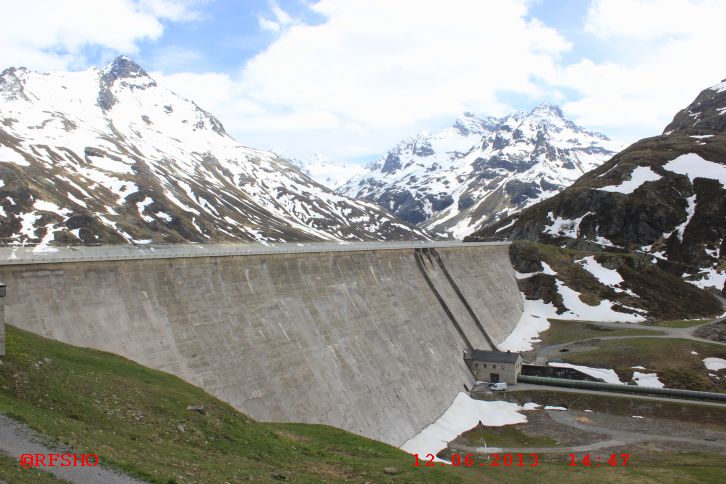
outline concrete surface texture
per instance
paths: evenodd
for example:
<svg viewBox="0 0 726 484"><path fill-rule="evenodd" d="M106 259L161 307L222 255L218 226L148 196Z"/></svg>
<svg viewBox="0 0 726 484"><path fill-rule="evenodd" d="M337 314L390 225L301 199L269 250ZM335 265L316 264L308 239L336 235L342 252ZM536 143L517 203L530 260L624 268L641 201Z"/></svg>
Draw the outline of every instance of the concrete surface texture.
<svg viewBox="0 0 726 484"><path fill-rule="evenodd" d="M441 415L466 384L470 388L474 379L461 358L468 341L478 349L489 349L486 336L477 328L477 320L497 344L516 326L524 305L509 261L507 245L472 245L436 249L449 275L467 301L463 302L439 265L412 249L279 253L239 256L54 263L32 265L0 265L0 280L7 282L6 319L9 324L69 343L114 352L148 366L167 371L201 387L258 420L325 423L399 446ZM427 277L441 296L437 299Z"/></svg>

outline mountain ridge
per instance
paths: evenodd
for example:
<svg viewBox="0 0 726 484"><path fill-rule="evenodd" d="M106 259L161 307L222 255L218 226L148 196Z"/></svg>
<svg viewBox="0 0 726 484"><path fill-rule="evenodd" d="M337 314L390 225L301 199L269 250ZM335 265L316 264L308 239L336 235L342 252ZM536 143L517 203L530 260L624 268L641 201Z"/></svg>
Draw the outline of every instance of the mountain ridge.
<svg viewBox="0 0 726 484"><path fill-rule="evenodd" d="M702 91L690 105L677 113L661 135L643 139L626 148L600 167L584 175L562 193L474 233L468 240L488 240L502 238L525 240L579 249L598 250L619 250L642 254L663 269L701 288L712 287L726 295L726 82L721 82Z"/></svg>
<svg viewBox="0 0 726 484"><path fill-rule="evenodd" d="M0 244L63 244L174 242L404 240L427 238L425 232L409 226L373 204L340 196L309 178L303 171L272 153L243 146L226 133L221 122L194 103L158 85L136 62L122 55L103 69L93 68L85 71L37 73L24 68L8 68L0 76Z"/></svg>
<svg viewBox="0 0 726 484"><path fill-rule="evenodd" d="M618 145L601 134L586 130L565 119L560 108L551 104L542 104L527 112L519 111L500 118L464 113L448 128L433 134L425 131L401 141L384 155L366 166L366 171L354 177L336 191L341 194L378 203L403 219L438 235L458 238L558 192L571 183L581 174L597 166L614 153Z"/></svg>

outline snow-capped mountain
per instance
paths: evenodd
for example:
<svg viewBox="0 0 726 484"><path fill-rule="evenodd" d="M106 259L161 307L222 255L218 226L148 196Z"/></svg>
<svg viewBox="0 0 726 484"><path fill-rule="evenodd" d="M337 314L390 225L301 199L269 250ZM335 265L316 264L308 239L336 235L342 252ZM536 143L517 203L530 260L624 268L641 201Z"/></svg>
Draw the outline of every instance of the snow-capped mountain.
<svg viewBox="0 0 726 484"><path fill-rule="evenodd" d="M314 180L322 185L334 190L342 185L353 177L364 171L363 165L350 163L338 162L333 161L319 154L316 154L305 161L285 156L281 154L279 155L297 166Z"/></svg>
<svg viewBox="0 0 726 484"><path fill-rule="evenodd" d="M726 295L726 80L702 91L692 104L677 114L661 135L638 141L595 170L585 175L560 194L473 234L472 241L499 238L521 239L590 250L600 250L614 247L620 251L643 255L668 272L701 288L714 287Z"/></svg>
<svg viewBox="0 0 726 484"><path fill-rule="evenodd" d="M10 244L165 242L344 240L382 240L423 238L423 233L401 222L372 203L347 199L316 183L297 168L272 153L244 147L228 135L219 121L193 103L158 85L147 73L130 59L122 56L100 71L36 73L22 68L8 68L0 74L0 242Z"/></svg>
<svg viewBox="0 0 726 484"><path fill-rule="evenodd" d="M424 132L403 141L378 160L366 166L366 171L352 178L337 191L342 194L376 202L408 222L425 228L433 233L459 238L559 192L583 174L600 165L614 154L620 146L601 134L588 131L565 119L557 106L543 104L528 112L517 112L501 118L481 117L466 112L450 127L436 134Z"/></svg>

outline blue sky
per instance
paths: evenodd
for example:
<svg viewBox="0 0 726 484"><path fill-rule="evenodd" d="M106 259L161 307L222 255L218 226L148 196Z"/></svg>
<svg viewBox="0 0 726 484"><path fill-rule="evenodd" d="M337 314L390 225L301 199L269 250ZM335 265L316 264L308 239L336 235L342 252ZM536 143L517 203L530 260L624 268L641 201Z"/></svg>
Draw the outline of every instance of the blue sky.
<svg viewBox="0 0 726 484"><path fill-rule="evenodd" d="M13 19L0 34L0 65L23 65L37 70L78 69L101 66L120 54L129 54L163 85L193 100L219 118L239 141L258 148L275 149L303 159L317 153L336 160L359 162L375 158L403 138L424 129L433 131L450 125L461 111L498 115L548 102L560 105L567 116L588 129L597 130L626 143L661 132L676 111L689 103L702 89L726 77L726 67L716 62L726 2L713 0L592 0L588 1L512 0L505 2L458 0L447 2L352 0L223 1L217 0L69 0L54 2L0 0L5 16Z"/></svg>

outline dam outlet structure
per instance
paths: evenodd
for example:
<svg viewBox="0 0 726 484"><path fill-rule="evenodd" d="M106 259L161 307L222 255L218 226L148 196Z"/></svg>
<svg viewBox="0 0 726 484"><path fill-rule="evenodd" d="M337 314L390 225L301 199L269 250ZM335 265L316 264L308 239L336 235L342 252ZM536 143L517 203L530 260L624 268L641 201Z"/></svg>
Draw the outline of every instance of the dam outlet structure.
<svg viewBox="0 0 726 484"><path fill-rule="evenodd" d="M466 349L491 349L506 338L519 321L524 305L510 262L507 243L402 242L341 244L217 245L68 247L42 253L28 248L0 248L0 279L6 284L5 317L8 324L67 343L115 353L152 368L166 371L198 386L257 420L326 424L399 446L443 414L460 391L471 387L474 379L461 356Z"/></svg>

